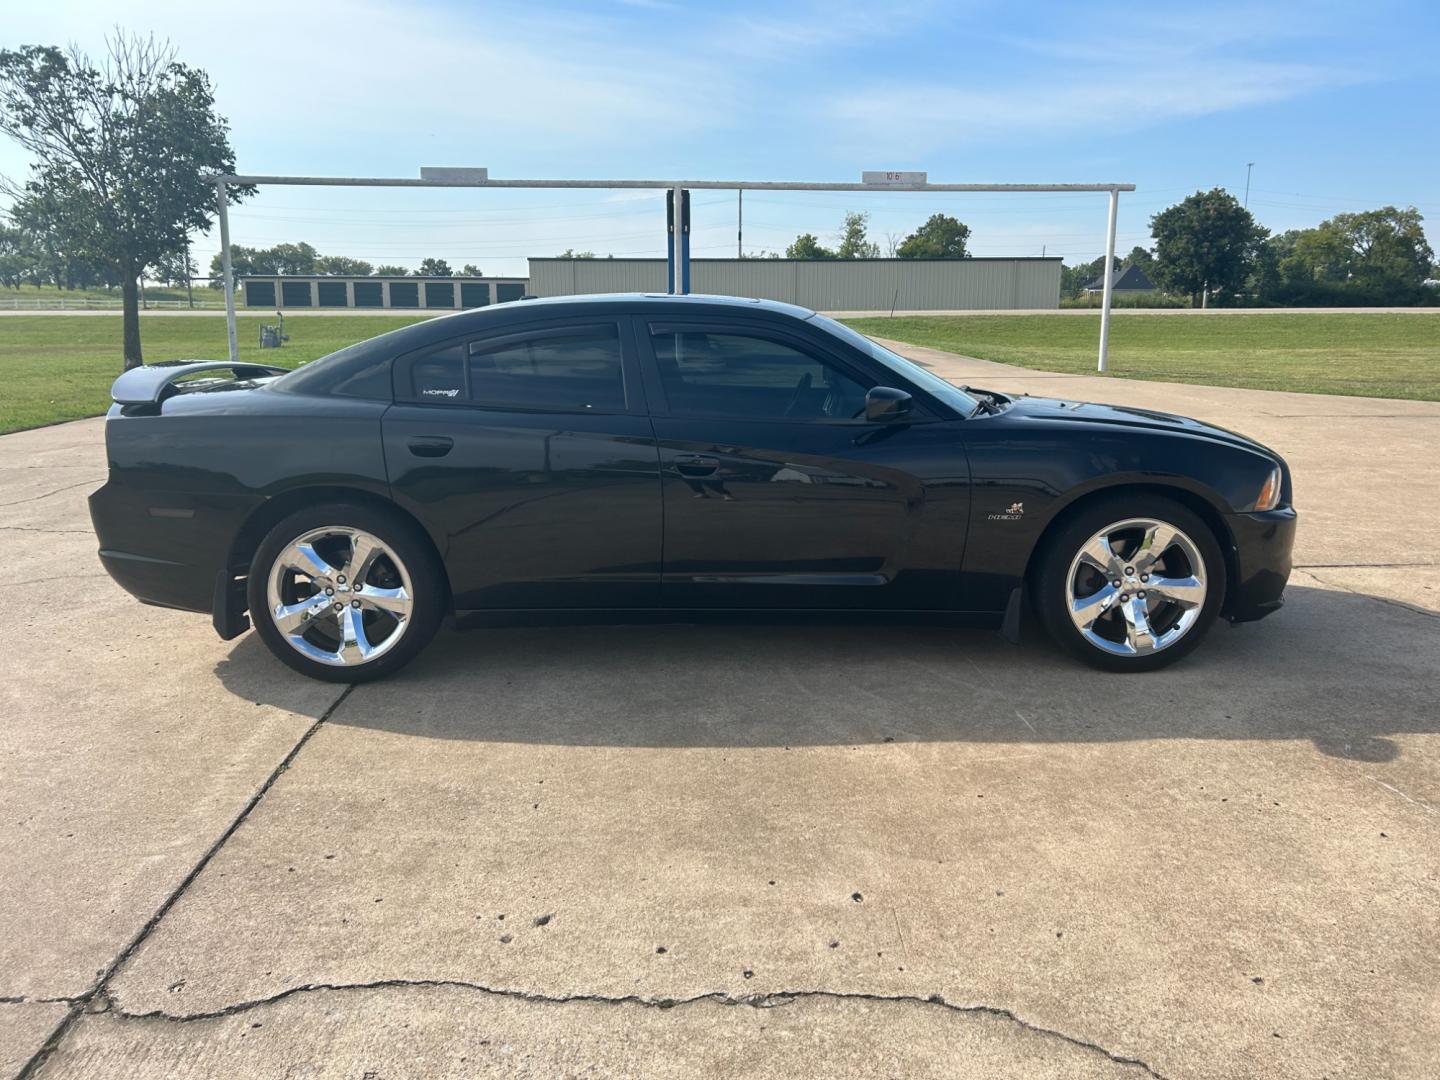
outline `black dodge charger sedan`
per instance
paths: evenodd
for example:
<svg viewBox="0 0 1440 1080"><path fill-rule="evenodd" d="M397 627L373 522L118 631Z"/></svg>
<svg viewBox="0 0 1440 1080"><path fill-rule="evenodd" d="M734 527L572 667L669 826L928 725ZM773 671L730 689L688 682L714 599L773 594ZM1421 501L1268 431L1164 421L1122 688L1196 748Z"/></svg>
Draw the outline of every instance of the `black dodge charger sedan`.
<svg viewBox="0 0 1440 1080"><path fill-rule="evenodd" d="M1113 672L1154 670L1190 652L1217 618L1256 620L1281 606L1295 526L1289 471L1280 456L1248 438L1176 415L956 387L836 321L790 305L726 297L610 295L519 302L437 318L363 342L288 372L254 364L190 362L134 368L115 381L106 429L109 481L90 498L103 565L142 602L210 614L222 639L254 627L279 660L314 678L356 682L396 671L427 644L446 615L650 618L736 611L935 616L1003 627L1013 638L1027 604L1062 648Z"/></svg>

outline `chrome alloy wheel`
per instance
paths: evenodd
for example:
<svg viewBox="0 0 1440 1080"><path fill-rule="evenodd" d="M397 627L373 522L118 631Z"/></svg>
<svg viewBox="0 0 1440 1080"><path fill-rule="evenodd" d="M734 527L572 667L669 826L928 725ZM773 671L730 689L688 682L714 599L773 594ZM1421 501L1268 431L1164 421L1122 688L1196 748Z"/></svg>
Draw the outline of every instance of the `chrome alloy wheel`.
<svg viewBox="0 0 1440 1080"><path fill-rule="evenodd" d="M327 526L306 531L283 549L272 564L266 586L270 619L289 645L308 659L332 666L351 667L375 660L396 646L409 627L414 599L409 572L394 551L375 535L347 526Z"/></svg>
<svg viewBox="0 0 1440 1080"><path fill-rule="evenodd" d="M1150 655L1171 647L1189 632L1199 619L1207 594L1206 568L1196 544L1183 531L1168 523L1150 518L1132 518L1115 522L1098 531L1075 555L1066 577L1068 610L1074 626L1091 645L1115 656Z"/></svg>

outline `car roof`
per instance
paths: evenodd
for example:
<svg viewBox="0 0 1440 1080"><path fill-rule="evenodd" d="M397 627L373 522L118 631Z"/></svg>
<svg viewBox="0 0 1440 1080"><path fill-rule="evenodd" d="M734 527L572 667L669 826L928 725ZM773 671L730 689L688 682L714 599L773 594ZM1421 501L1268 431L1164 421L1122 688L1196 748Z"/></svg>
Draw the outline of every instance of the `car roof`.
<svg viewBox="0 0 1440 1080"><path fill-rule="evenodd" d="M674 309L697 313L709 309L718 309L733 313L741 309L807 319L816 314L812 309L768 299L706 294L637 293L572 294L571 296L533 297L488 308L470 309L444 318L451 319L499 314L502 310L509 313L525 308L539 308L556 317L566 314L565 309L574 309L574 314L621 310L659 310Z"/></svg>
<svg viewBox="0 0 1440 1080"><path fill-rule="evenodd" d="M697 316L714 315L754 315L769 319L808 320L817 314L810 309L766 299L697 294L612 293L605 294L562 296L515 301L456 312L414 323L337 351L301 367L277 381L277 388L301 390L310 393L331 393L352 374L414 349L426 348L463 335L519 328L536 321L600 315L657 314Z"/></svg>

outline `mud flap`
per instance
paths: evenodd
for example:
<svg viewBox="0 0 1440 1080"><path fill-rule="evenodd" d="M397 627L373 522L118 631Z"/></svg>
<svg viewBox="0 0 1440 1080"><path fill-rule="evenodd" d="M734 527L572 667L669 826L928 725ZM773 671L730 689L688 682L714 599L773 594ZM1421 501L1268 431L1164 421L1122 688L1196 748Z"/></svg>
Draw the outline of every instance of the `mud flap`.
<svg viewBox="0 0 1440 1080"><path fill-rule="evenodd" d="M234 574L228 571L222 571L217 574L212 606L212 625L222 640L231 640L248 630L251 624L246 612L245 581L236 579Z"/></svg>
<svg viewBox="0 0 1440 1080"><path fill-rule="evenodd" d="M1017 587L1011 592L1000 629L1001 635L1013 645L1019 645L1021 641L1021 626L1024 607L1023 587Z"/></svg>

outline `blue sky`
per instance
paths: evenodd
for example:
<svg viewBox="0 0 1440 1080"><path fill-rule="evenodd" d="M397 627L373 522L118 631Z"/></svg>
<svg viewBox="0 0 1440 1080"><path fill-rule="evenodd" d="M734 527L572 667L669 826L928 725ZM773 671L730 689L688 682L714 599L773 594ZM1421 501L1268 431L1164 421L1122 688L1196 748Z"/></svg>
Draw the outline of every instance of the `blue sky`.
<svg viewBox="0 0 1440 1080"><path fill-rule="evenodd" d="M687 4L653 0L601 3L271 3L208 5L113 1L15 5L0 28L0 44L73 41L94 52L114 25L170 38L183 59L211 72L243 172L415 176L421 165L487 165L495 177L673 178L853 180L864 169L927 169L933 182L1135 182L1139 191L1121 198L1120 250L1148 241L1149 215L1195 190L1220 185L1242 194L1249 161L1255 162L1249 207L1273 231L1313 224L1336 212L1392 203L1419 207L1440 249L1440 4L1375 1L1364 4L873 2ZM233 240L258 246L303 238L325 252L411 265L432 254L494 273L524 273L525 257L573 248L636 255L664 253L660 196L643 192L268 189L232 215ZM1074 263L1103 252L1104 195L752 194L745 199L745 250L780 250L801 230L832 240L846 208L870 211L872 238L901 237L938 209L970 223L975 255L1061 254ZM734 193L696 192L694 255L735 254ZM15 145L0 141L0 173L19 178L26 164ZM204 265L218 242L200 237L195 248Z"/></svg>

